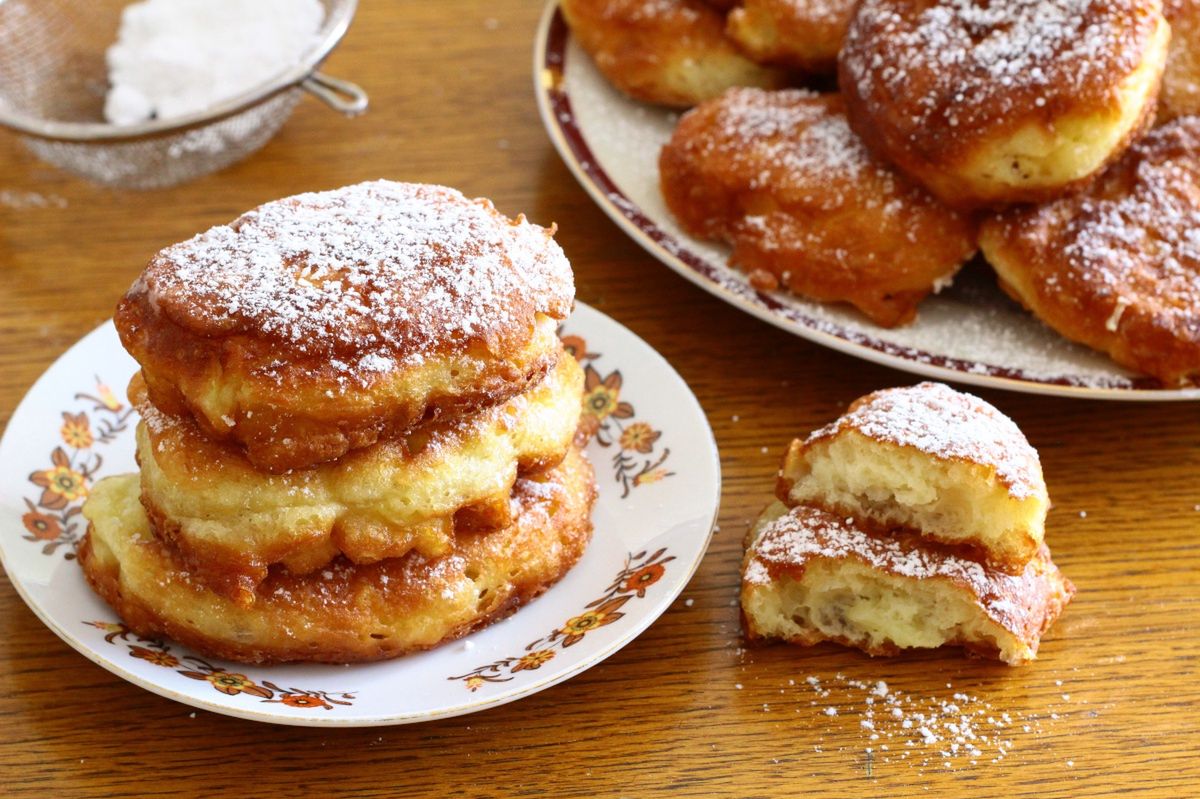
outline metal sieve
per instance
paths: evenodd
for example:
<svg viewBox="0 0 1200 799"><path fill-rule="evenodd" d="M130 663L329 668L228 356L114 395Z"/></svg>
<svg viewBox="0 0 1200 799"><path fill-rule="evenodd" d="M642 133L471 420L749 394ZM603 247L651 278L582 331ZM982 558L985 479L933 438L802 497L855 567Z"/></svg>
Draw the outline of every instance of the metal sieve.
<svg viewBox="0 0 1200 799"><path fill-rule="evenodd" d="M254 89L193 115L120 127L103 122L103 108L108 85L105 52L116 39L120 15L129 0L0 0L0 124L19 133L26 146L44 161L104 185L128 188L156 188L177 184L220 169L241 160L263 146L289 117L304 90L316 96L333 108L348 115L364 112L368 101L365 92L356 85L315 71L344 35L355 12L358 0L321 0L327 13L317 43L293 68Z"/></svg>

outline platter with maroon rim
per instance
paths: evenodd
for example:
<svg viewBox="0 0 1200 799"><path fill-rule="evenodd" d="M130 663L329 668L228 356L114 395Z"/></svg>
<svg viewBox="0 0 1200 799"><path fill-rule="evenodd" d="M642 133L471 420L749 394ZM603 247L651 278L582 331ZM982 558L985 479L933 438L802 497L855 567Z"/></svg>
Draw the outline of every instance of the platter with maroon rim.
<svg viewBox="0 0 1200 799"><path fill-rule="evenodd" d="M1062 338L1003 294L986 264L976 261L966 266L949 288L923 302L915 323L895 329L879 328L848 307L813 302L782 292L764 292L751 287L745 274L727 265L729 249L723 245L699 240L683 232L665 206L658 187L657 155L674 128L678 112L633 101L610 86L572 36L555 0L546 5L537 33L534 51L535 92L543 124L562 159L591 197L619 228L659 261L711 294L756 317L806 339L853 356L925 377L977 386L1049 395L1112 400L1200 400L1200 388L1171 388L1121 368L1104 355Z"/></svg>
<svg viewBox="0 0 1200 799"><path fill-rule="evenodd" d="M137 365L123 350L111 321L94 330L54 363L25 396L0 439L0 562L22 599L53 632L94 663L154 693L208 711L272 723L313 726L369 726L402 724L475 712L534 694L591 668L631 641L671 606L690 579L708 547L720 500L720 467L715 441L702 408L678 374L645 342L601 313L579 303L559 334L585 370L584 421L593 434L587 449L598 487L592 540L579 563L543 595L500 622L429 651L365 665L244 665L206 657L170 641L140 638L89 588L74 554L87 526L79 510L97 479L136 470L134 436L137 418L122 394Z"/></svg>

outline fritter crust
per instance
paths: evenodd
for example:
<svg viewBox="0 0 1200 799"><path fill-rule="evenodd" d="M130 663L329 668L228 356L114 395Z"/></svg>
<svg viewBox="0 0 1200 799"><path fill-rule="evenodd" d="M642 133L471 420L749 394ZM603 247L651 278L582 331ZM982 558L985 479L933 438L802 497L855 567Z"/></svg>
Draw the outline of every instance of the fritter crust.
<svg viewBox="0 0 1200 799"><path fill-rule="evenodd" d="M1200 382L1200 166L1200 118L1182 117L1151 131L1086 191L1041 206L1011 209L986 221L980 239L985 257L996 270L1003 288L1052 328L1068 338L1107 353L1123 366L1154 376L1167 386L1194 385Z"/></svg>
<svg viewBox="0 0 1200 799"><path fill-rule="evenodd" d="M157 254L117 307L115 319L122 342L142 367L152 403L169 415L192 414L209 436L236 442L258 468L277 473L338 458L350 451L403 432L439 412L462 413L501 402L527 389L554 365L558 351L554 326L570 312L574 289L570 266L548 229L502 216L487 200L470 200L451 188L378 181L274 201Z"/></svg>
<svg viewBox="0 0 1200 799"><path fill-rule="evenodd" d="M784 72L756 64L740 52L724 32L725 16L721 11L700 0L565 0L559 5L576 39L592 58L600 72L620 90L637 100L674 107L689 107L717 95L731 86L777 87L786 84Z"/></svg>
<svg viewBox="0 0 1200 799"><path fill-rule="evenodd" d="M727 241L734 247L730 262L748 272L756 288L783 288L817 300L850 302L876 323L889 327L913 320L919 300L948 282L975 250L973 219L950 209L868 152L848 126L841 97L798 90L735 89L684 114L660 156L660 180L667 206L687 231L697 237Z"/></svg>
<svg viewBox="0 0 1200 799"><path fill-rule="evenodd" d="M210 657L253 663L294 661L337 662L380 660L436 646L505 617L546 590L578 561L591 537L590 509L595 497L592 469L580 450L573 448L559 466L538 476L519 480L514 490L515 522L502 530L458 538L453 553L430 559L416 552L361 567L340 559L324 571L301 576L277 569L257 588L255 605L248 609L216 593L188 571L174 550L153 535L138 499L138 482L135 474L109 478L96 485L84 511L91 523L78 557L90 584L139 636L165 636Z"/></svg>
<svg viewBox="0 0 1200 799"><path fill-rule="evenodd" d="M131 387L131 400L144 417L137 432L143 503L156 533L176 547L189 569L202 575L214 589L248 606L255 598L255 589L275 563L299 575L323 568L339 554L359 564L405 555L411 548L431 557L451 551L456 531L500 528L511 523L509 494L518 475L558 464L571 445L579 422L583 372L574 358L566 355L541 383L505 403L467 416L436 421L401 436L355 451L337 461L277 475L259 472L235 447L210 440L189 417L169 417L151 406L137 377Z"/></svg>

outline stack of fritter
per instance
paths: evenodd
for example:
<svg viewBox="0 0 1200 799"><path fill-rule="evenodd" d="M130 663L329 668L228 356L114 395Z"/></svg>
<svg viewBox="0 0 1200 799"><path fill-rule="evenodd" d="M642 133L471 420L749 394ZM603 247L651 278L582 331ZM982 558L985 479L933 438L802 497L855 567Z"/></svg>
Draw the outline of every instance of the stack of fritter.
<svg viewBox="0 0 1200 799"><path fill-rule="evenodd" d="M436 645L502 617L547 589L577 561L590 538L594 480L577 438L583 371L557 340L556 327L572 308L573 280L569 264L548 231L443 187L379 182L275 201L158 254L122 300L115 319L123 343L143 368L130 385L130 399L143 415L136 438L140 474L109 478L96 486L84 510L92 525L79 557L94 588L142 635L165 635L211 655L250 662L301 660L339 662L385 658Z"/></svg>

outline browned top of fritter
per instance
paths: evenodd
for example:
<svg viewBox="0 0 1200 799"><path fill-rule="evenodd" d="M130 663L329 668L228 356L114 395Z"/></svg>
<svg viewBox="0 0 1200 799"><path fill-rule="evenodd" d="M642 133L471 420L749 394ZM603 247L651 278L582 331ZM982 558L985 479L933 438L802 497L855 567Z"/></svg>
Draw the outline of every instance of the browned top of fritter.
<svg viewBox="0 0 1200 799"><path fill-rule="evenodd" d="M947 280L975 250L975 225L970 216L951 210L871 153L849 126L841 96L798 89L771 91L736 87L684 114L659 158L663 198L684 229L697 236L725 240L734 245L733 262L750 272L763 269L777 275L780 283L802 294L820 299L851 301L879 324L891 326L913 318L917 302L941 281Z"/></svg>
<svg viewBox="0 0 1200 799"><path fill-rule="evenodd" d="M1015 423L991 404L973 395L957 391L942 383L924 382L913 386L884 389L859 398L834 422L813 432L802 442L796 441L789 450L787 460L799 457L810 447L853 430L874 441L914 449L934 459L974 464L990 470L1014 498L1021 499L1046 492L1038 454Z"/></svg>
<svg viewBox="0 0 1200 799"><path fill-rule="evenodd" d="M239 337L260 343L282 362L328 362L341 376L360 379L433 354L463 352L475 345L527 338L537 312L564 319L574 298L571 268L548 230L524 221L506 219L486 200L471 200L451 188L376 180L326 192L303 194L269 203L157 254L120 303L116 320L127 347L136 341L136 327L169 325L177 334L150 340L217 340Z"/></svg>
<svg viewBox="0 0 1200 799"><path fill-rule="evenodd" d="M1167 0L1164 4L1164 14L1171 26L1171 39L1157 107L1157 121L1161 123L1180 116L1200 114L1200 0Z"/></svg>
<svg viewBox="0 0 1200 799"><path fill-rule="evenodd" d="M1161 18L1161 0L862 0L842 46L839 80L842 90L870 109L893 133L895 146L917 150L923 158L954 161L981 138L1004 134L1038 119L1048 126L1068 112L1096 108L1107 111L1119 101L1114 88L1140 65Z"/></svg>
<svg viewBox="0 0 1200 799"><path fill-rule="evenodd" d="M760 533L750 553L744 578L747 583L765 584L785 576L799 578L808 562L818 559L855 560L881 573L919 580L941 580L968 593L992 620L1023 640L1036 640L1074 593L1074 586L1057 570L1045 545L1020 575L1010 575L965 557L953 548L932 542L911 531L894 531L886 535L872 535L852 520L816 508L800 506L767 525Z"/></svg>
<svg viewBox="0 0 1200 799"><path fill-rule="evenodd" d="M677 107L689 107L730 85L782 85L786 77L782 72L757 65L745 56L725 34L725 13L703 0L562 0L561 9L575 39L592 58L599 71L618 88L638 100Z"/></svg>
<svg viewBox="0 0 1200 799"><path fill-rule="evenodd" d="M1200 117L1183 117L1151 131L1086 191L1041 206L1011 209L987 224L987 236L1003 254L1008 268L1021 271L1014 278L1023 300L1052 326L1075 338L1113 351L1114 357L1171 383L1200 378Z"/></svg>

